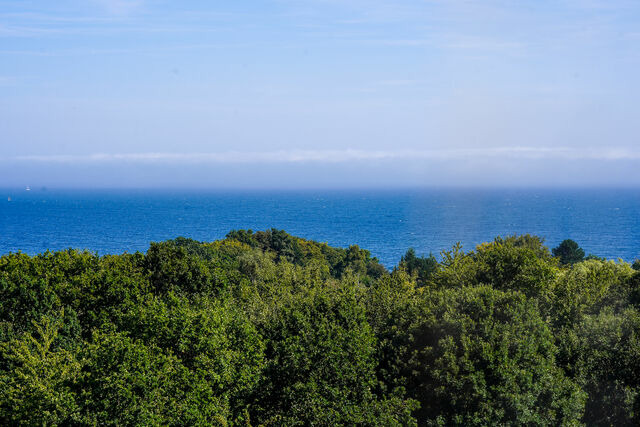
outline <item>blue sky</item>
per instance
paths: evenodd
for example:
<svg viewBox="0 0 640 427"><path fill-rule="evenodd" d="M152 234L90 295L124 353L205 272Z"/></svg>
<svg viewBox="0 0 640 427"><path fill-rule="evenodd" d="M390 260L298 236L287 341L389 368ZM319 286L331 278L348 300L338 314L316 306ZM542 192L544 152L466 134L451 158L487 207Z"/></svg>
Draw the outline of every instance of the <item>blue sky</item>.
<svg viewBox="0 0 640 427"><path fill-rule="evenodd" d="M195 186L202 187L279 187L460 186L636 186L640 183L640 1L565 0L561 1L364 0L188 1L116 0L0 1L0 186L101 187Z"/></svg>

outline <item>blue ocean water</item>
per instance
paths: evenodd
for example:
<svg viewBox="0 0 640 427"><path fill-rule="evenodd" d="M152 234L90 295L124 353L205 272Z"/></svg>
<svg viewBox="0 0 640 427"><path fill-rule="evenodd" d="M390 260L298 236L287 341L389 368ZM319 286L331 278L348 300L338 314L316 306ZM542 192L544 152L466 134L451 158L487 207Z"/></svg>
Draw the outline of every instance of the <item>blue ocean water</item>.
<svg viewBox="0 0 640 427"><path fill-rule="evenodd" d="M408 247L414 247L419 254L440 253L459 241L468 250L499 235L529 233L543 237L550 248L567 238L577 241L588 253L612 259L622 258L628 262L640 257L640 189L611 190L607 189L535 190L497 189L493 190L461 189L334 191L282 191L74 190L22 190L0 190L0 254L19 251L31 254L71 247L95 251L101 254L146 251L150 242L183 236L205 241L223 238L228 231L239 228L261 230L275 227L295 235L343 247L354 244L369 250L387 266L395 266Z"/></svg>

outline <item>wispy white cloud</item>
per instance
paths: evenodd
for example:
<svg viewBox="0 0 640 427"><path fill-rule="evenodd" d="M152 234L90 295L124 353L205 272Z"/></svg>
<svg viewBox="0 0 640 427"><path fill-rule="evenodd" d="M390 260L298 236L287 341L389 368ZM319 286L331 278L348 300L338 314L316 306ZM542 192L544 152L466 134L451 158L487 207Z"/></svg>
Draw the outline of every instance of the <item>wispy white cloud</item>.
<svg viewBox="0 0 640 427"><path fill-rule="evenodd" d="M32 26L15 26L1 25L0 23L0 37L40 37L44 35L60 34L64 33L64 30L53 28L48 28Z"/></svg>
<svg viewBox="0 0 640 427"><path fill-rule="evenodd" d="M82 16L74 17L32 12L8 12L6 13L0 13L0 19L7 20L22 20L42 22L60 22L64 23L85 22L95 23L93 22L107 21L107 18L102 18Z"/></svg>
<svg viewBox="0 0 640 427"><path fill-rule="evenodd" d="M15 84L18 80L18 78L13 76L4 76L0 75L0 87L3 86L11 86Z"/></svg>
<svg viewBox="0 0 640 427"><path fill-rule="evenodd" d="M458 49L478 51L483 51L487 50L494 51L519 50L527 48L525 43L500 39L476 36L462 35L456 35L458 36L449 37L449 41L445 40L440 43L440 46L451 49Z"/></svg>
<svg viewBox="0 0 640 427"><path fill-rule="evenodd" d="M0 37L29 38L36 38L46 36L104 36L117 35L125 33L156 34L215 34L221 32L218 28L200 25L162 26L140 25L120 25L108 23L104 25L86 26L39 26L35 25L27 26L4 26L0 25Z"/></svg>
<svg viewBox="0 0 640 427"><path fill-rule="evenodd" d="M39 50L0 50L0 55L33 56L43 56L48 57L71 56L100 55L135 54L148 54L174 52L206 50L241 49L255 48L268 45L266 43L254 42L239 43L200 43L160 46L152 46L109 48L79 48L75 49Z"/></svg>
<svg viewBox="0 0 640 427"><path fill-rule="evenodd" d="M418 83L420 83L419 82L415 80L405 79L393 79L391 80L382 80L377 82L376 84L382 86L412 86Z"/></svg>
<svg viewBox="0 0 640 427"><path fill-rule="evenodd" d="M105 9L109 13L116 15L127 15L131 14L140 10L144 4L144 0L92 0L96 3Z"/></svg>
<svg viewBox="0 0 640 427"><path fill-rule="evenodd" d="M415 46L421 46L432 45L434 44L433 40L421 39L385 39L381 40L367 40L363 42L367 43L376 44L390 46L406 46L410 47Z"/></svg>
<svg viewBox="0 0 640 427"><path fill-rule="evenodd" d="M632 150L625 148L594 148L578 149L562 147L557 148L545 147L495 147L487 148L444 149L434 150L374 150L370 151L354 149L336 150L303 150L257 151L244 152L238 151L198 153L119 153L115 154L99 153L84 155L33 155L12 157L12 161L31 162L76 164L97 163L167 163L182 164L205 163L233 164L252 163L338 163L368 161L414 160L451 160L496 158L513 159L530 159L591 160L609 161L624 160L640 160L640 150Z"/></svg>

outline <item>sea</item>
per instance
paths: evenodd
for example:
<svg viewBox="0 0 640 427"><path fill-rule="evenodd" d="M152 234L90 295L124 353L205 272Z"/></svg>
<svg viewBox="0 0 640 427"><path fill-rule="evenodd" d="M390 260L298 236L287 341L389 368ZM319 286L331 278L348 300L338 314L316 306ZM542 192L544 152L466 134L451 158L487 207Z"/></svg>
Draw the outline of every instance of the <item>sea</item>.
<svg viewBox="0 0 640 427"><path fill-rule="evenodd" d="M51 250L84 249L100 254L146 252L150 243L183 236L201 241L211 241L223 238L232 229L266 230L271 228L282 229L291 234L341 247L356 245L368 250L389 268L397 264L404 253L412 246L418 254L439 256L459 241L465 250L473 250L477 244L502 236L528 233L542 237L550 249L565 239L573 239L588 253L609 259L631 261L640 258L640 189L443 189L349 190L224 190L63 190L22 188L0 190L0 254L20 251L32 255Z"/></svg>

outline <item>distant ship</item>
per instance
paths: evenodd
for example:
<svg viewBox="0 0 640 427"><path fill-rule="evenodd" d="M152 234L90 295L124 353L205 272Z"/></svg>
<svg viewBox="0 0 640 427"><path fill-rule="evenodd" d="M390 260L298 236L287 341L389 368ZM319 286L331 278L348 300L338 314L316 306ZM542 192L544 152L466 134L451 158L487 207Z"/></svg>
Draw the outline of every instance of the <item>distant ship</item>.
<svg viewBox="0 0 640 427"><path fill-rule="evenodd" d="M31 191L30 186L26 186L25 191Z"/></svg>

